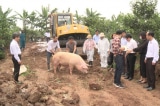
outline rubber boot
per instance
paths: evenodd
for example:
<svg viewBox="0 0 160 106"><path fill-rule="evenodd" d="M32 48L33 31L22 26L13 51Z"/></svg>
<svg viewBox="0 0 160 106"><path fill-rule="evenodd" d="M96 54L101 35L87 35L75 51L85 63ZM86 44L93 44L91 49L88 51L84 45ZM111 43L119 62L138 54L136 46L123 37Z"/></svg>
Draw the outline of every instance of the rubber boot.
<svg viewBox="0 0 160 106"><path fill-rule="evenodd" d="M47 64L48 70L49 72L50 70L50 64Z"/></svg>
<svg viewBox="0 0 160 106"><path fill-rule="evenodd" d="M90 62L91 66L93 66L93 62L91 60Z"/></svg>
<svg viewBox="0 0 160 106"><path fill-rule="evenodd" d="M91 66L91 61L89 61L89 66Z"/></svg>

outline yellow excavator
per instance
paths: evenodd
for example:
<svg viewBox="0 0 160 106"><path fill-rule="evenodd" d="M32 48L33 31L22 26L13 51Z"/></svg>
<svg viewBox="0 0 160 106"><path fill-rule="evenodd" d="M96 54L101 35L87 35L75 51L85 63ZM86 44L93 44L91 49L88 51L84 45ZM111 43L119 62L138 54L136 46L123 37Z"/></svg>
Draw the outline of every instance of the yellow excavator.
<svg viewBox="0 0 160 106"><path fill-rule="evenodd" d="M90 33L88 27L84 25L78 24L74 22L74 18L72 14L70 13L52 13L54 14L50 14L50 23L51 35L54 36L58 36L59 41L61 46L65 46L69 36L73 36L77 43L77 46L82 46L87 35Z"/></svg>

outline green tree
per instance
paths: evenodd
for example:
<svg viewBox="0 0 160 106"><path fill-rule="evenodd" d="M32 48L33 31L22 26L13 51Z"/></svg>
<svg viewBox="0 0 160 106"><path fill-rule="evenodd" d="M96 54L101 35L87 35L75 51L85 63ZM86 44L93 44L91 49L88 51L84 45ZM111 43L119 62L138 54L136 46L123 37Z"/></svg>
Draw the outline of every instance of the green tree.
<svg viewBox="0 0 160 106"><path fill-rule="evenodd" d="M17 12L16 12L18 17L16 18L22 20L23 24L23 29L24 31L29 23L29 15L27 11L25 10L23 10L22 14L21 14Z"/></svg>
<svg viewBox="0 0 160 106"><path fill-rule="evenodd" d="M6 58L5 57L5 52L1 50L1 49L5 47L5 48L8 47L9 44L12 38L12 33L16 31L19 31L19 28L17 27L15 21L16 23L16 19L14 15L12 16L10 16L10 14L12 10L8 8L6 11L3 11L1 5L0 8L0 59Z"/></svg>
<svg viewBox="0 0 160 106"><path fill-rule="evenodd" d="M100 27L98 26L102 26L99 24L103 24L99 22L104 19L100 18L100 13L97 13L97 11L93 11L92 8L90 9L87 8L86 11L86 16L82 17L82 18L84 25L88 26L91 34L93 35L96 29L97 31L97 29L100 30Z"/></svg>
<svg viewBox="0 0 160 106"><path fill-rule="evenodd" d="M32 11L30 15L29 13L28 20L30 25L30 29L34 29L37 25L37 18L36 14L37 16L36 12L33 11L33 13Z"/></svg>
<svg viewBox="0 0 160 106"><path fill-rule="evenodd" d="M41 29L39 30L43 31L47 29L47 25L48 21L47 22L48 18L49 13L48 15L49 11L49 7L43 7L42 5L41 12L38 12L37 10L37 12L39 16L38 20L37 18L38 23L37 26Z"/></svg>
<svg viewBox="0 0 160 106"><path fill-rule="evenodd" d="M74 16L76 17L77 21L78 25L79 24L82 18L78 13L77 9L76 11L76 14Z"/></svg>
<svg viewBox="0 0 160 106"><path fill-rule="evenodd" d="M157 3L159 1L155 0L139 0L135 2L131 2L132 6L132 10L134 15L139 18L148 19L152 18L155 13L156 13L156 9Z"/></svg>
<svg viewBox="0 0 160 106"><path fill-rule="evenodd" d="M157 0L138 0L136 1L131 3L133 14L129 14L125 15L123 23L124 23L124 26L131 30L134 35L138 35L140 33L138 32L152 30L157 34L159 34L160 31L159 30L160 25L156 22L160 22L160 18L159 15L156 10L157 2Z"/></svg>
<svg viewBox="0 0 160 106"><path fill-rule="evenodd" d="M2 47L3 46L7 46L9 43L11 39L11 36L13 32L14 31L18 29L16 26L16 22L15 24L16 20L15 15L11 16L10 15L10 14L12 10L8 8L6 11L3 11L0 5L0 46Z"/></svg>

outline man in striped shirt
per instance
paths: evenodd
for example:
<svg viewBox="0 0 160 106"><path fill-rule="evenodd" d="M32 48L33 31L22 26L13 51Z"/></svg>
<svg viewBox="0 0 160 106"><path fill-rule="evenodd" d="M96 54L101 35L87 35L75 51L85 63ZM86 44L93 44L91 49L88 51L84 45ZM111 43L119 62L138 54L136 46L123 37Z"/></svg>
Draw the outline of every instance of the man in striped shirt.
<svg viewBox="0 0 160 106"><path fill-rule="evenodd" d="M124 87L121 82L121 75L123 71L123 60L124 62L123 55L123 50L126 48L122 48L121 45L121 41L122 31L120 30L119 29L116 33L116 35L114 39L113 40L112 44L112 48L115 60L116 66L116 68L114 78L114 83L113 83L116 87L123 88L124 88Z"/></svg>

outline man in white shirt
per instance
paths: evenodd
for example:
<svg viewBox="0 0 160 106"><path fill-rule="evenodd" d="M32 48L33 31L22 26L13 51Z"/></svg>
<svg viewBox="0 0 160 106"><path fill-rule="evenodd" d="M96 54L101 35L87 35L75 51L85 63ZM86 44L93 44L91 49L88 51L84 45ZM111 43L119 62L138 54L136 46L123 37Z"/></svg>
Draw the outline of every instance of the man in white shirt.
<svg viewBox="0 0 160 106"><path fill-rule="evenodd" d="M10 52L12 56L12 60L14 65L14 70L13 75L15 83L16 83L20 84L19 79L18 81L20 68L21 62L21 51L18 43L20 39L20 34L16 33L14 33L12 37L13 37L13 39L10 44Z"/></svg>
<svg viewBox="0 0 160 106"><path fill-rule="evenodd" d="M131 53L125 55L127 55L126 59L127 61L127 77L126 75L125 79L132 80L134 76L134 70L136 58L136 53L132 51ZM130 34L127 34L126 37L127 41L126 50L134 50L132 49L137 48L137 43L132 37Z"/></svg>
<svg viewBox="0 0 160 106"><path fill-rule="evenodd" d="M46 33L44 35L46 38L47 43L50 39L50 32L49 31L46 31Z"/></svg>
<svg viewBox="0 0 160 106"><path fill-rule="evenodd" d="M159 59L159 45L157 41L155 40L154 36L154 32L150 31L148 32L147 32L146 36L149 41L147 49L147 51L145 59L146 67L147 79L148 85L144 88L147 88L148 91L150 91L154 89L155 89L155 66L157 62Z"/></svg>
<svg viewBox="0 0 160 106"><path fill-rule="evenodd" d="M61 50L60 47L59 40L58 42L58 37L55 37L54 35L53 40L50 40L47 45L47 61L48 71L50 71L50 59L52 56L52 54L53 56L55 52L58 47L59 52Z"/></svg>

